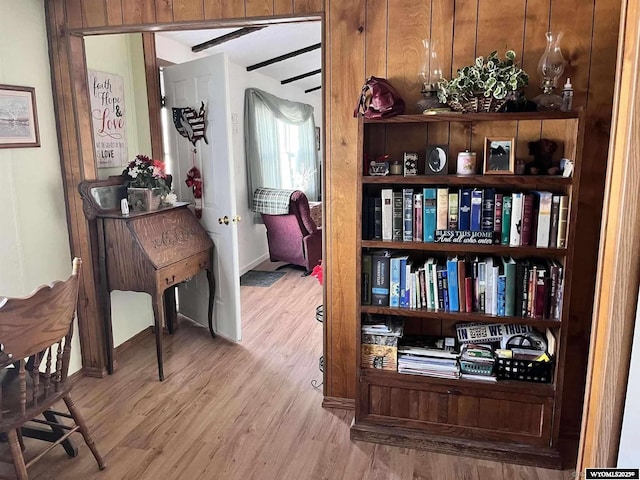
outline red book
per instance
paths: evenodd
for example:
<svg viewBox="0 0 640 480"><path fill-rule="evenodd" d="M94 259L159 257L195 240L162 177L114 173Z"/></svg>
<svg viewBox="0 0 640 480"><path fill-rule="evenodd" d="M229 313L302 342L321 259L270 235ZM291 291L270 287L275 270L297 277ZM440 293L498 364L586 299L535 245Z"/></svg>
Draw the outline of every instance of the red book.
<svg viewBox="0 0 640 480"><path fill-rule="evenodd" d="M494 244L500 244L502 236L502 223L503 201L503 194L499 193L496 193L494 203Z"/></svg>
<svg viewBox="0 0 640 480"><path fill-rule="evenodd" d="M533 218L534 202L534 196L531 194L524 194L523 197L522 224L521 233L521 246L531 245L532 235Z"/></svg>
<svg viewBox="0 0 640 480"><path fill-rule="evenodd" d="M466 312L473 312L473 279L470 277L464 277L465 287L465 302Z"/></svg>
<svg viewBox="0 0 640 480"><path fill-rule="evenodd" d="M466 311L466 305L465 282L465 267L466 265L464 260L458 260L457 265L458 294L459 309L460 313Z"/></svg>

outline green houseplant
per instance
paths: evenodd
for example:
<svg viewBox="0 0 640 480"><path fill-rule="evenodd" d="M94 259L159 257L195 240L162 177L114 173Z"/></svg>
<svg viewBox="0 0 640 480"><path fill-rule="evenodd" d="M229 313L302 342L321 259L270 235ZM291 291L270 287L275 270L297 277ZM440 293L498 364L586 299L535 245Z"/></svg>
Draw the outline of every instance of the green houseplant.
<svg viewBox="0 0 640 480"><path fill-rule="evenodd" d="M443 103L447 103L453 110L465 112L495 112L501 109L509 95L520 90L528 84L528 76L515 62L516 55L514 51L510 50L505 53L505 60L498 57L497 51L493 51L485 59L481 56L476 58L474 64L460 68L456 77L449 80L443 79L438 82L438 98Z"/></svg>

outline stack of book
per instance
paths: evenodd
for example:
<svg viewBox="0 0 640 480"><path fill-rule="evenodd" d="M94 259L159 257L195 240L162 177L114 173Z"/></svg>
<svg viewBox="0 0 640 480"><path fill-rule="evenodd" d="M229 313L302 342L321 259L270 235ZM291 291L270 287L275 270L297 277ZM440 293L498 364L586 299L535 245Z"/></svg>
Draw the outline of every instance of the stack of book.
<svg viewBox="0 0 640 480"><path fill-rule="evenodd" d="M401 341L398 347L398 373L421 375L443 378L456 379L460 377L460 368L458 363L459 353L454 349L455 341L454 337L405 337Z"/></svg>
<svg viewBox="0 0 640 480"><path fill-rule="evenodd" d="M521 192L500 192L493 188L462 188L437 187L420 189L405 188L401 191L382 188L380 197L365 197L365 214L363 218L363 238L387 241L409 241L451 243L491 243L512 246L534 246L542 248L566 248L569 197L545 191Z"/></svg>

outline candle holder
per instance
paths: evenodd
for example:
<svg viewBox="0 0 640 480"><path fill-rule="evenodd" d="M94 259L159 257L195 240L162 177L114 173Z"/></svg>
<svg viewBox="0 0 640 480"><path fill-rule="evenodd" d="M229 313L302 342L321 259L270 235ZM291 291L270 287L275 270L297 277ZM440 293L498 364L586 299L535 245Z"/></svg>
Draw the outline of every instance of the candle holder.
<svg viewBox="0 0 640 480"><path fill-rule="evenodd" d="M560 42L563 36L562 32L555 34L551 32L546 32L547 45L545 51L541 57L538 64L538 70L543 78L542 88L543 93L533 98L533 102L535 102L539 111L560 110L562 105L562 100L561 96L552 92L557 85L557 81L564 71L565 65L565 61L560 48Z"/></svg>

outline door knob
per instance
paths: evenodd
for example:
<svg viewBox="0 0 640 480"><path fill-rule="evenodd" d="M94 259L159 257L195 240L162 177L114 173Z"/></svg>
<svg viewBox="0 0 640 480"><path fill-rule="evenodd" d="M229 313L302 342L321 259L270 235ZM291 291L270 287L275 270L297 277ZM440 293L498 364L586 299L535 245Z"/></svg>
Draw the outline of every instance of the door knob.
<svg viewBox="0 0 640 480"><path fill-rule="evenodd" d="M233 217L232 222L235 223L239 223L241 220L241 216L237 215Z"/></svg>
<svg viewBox="0 0 640 480"><path fill-rule="evenodd" d="M224 216L223 218L219 218L218 220L219 224L223 224L227 225L229 224L229 220L228 216Z"/></svg>

